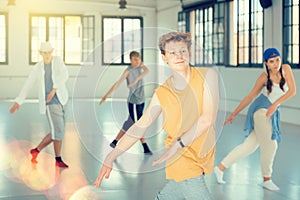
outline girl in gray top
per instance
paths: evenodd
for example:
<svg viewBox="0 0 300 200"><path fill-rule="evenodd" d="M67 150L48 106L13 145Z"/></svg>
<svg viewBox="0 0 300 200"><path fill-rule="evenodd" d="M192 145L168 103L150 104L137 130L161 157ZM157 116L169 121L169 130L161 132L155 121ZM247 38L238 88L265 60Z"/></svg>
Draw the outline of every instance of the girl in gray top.
<svg viewBox="0 0 300 200"><path fill-rule="evenodd" d="M145 98L143 80L143 78L149 71L147 67L141 61L141 57L139 53L133 50L130 54L130 59L131 65L127 67L121 76L118 81L115 82L108 92L104 95L99 104L101 105L112 92L121 84L124 79L126 79L129 90L129 95L127 100L129 113L128 119L124 123L122 127L117 136L110 145L113 149L117 143L131 126L135 123L134 110L134 104L136 107L137 121L143 114ZM142 143L144 149L144 153L146 154L153 155L147 144L145 138L141 138L140 140Z"/></svg>

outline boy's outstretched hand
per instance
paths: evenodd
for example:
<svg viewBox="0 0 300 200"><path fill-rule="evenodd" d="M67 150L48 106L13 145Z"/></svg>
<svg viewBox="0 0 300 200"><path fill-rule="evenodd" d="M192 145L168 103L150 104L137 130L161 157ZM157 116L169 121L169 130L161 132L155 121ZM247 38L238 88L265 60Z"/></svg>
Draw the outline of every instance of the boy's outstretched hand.
<svg viewBox="0 0 300 200"><path fill-rule="evenodd" d="M96 187L100 187L102 181L104 176L105 176L106 179L108 179L112 170L112 166L108 166L104 164L103 165L96 180L95 179L94 186Z"/></svg>
<svg viewBox="0 0 300 200"><path fill-rule="evenodd" d="M235 116L234 115L230 115L223 123L222 125L224 126L228 123L232 124L235 118Z"/></svg>
<svg viewBox="0 0 300 200"><path fill-rule="evenodd" d="M102 97L102 98L99 103L99 105L102 105L106 100L107 96L106 96Z"/></svg>
<svg viewBox="0 0 300 200"><path fill-rule="evenodd" d="M14 103L12 107L10 109L10 113L12 114L21 107L20 106L18 103Z"/></svg>

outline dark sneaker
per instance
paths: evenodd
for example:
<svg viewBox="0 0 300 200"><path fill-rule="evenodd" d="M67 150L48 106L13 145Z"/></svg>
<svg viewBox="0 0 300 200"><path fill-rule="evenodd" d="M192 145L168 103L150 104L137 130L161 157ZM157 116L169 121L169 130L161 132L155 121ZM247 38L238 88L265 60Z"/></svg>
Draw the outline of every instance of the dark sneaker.
<svg viewBox="0 0 300 200"><path fill-rule="evenodd" d="M118 142L117 140L113 140L110 144L110 147L115 148Z"/></svg>
<svg viewBox="0 0 300 200"><path fill-rule="evenodd" d="M69 166L65 163L62 161L61 162L57 161L56 161L56 166L59 167L64 168L68 168Z"/></svg>
<svg viewBox="0 0 300 200"><path fill-rule="evenodd" d="M146 144L148 143L142 143L142 145L144 149L144 154L148 155L152 155L153 154L150 149L148 145Z"/></svg>
<svg viewBox="0 0 300 200"><path fill-rule="evenodd" d="M112 141L112 143L110 143L110 147L115 148L116 147L116 143L115 145Z"/></svg>
<svg viewBox="0 0 300 200"><path fill-rule="evenodd" d="M148 151L144 151L144 154L149 155L153 155L153 154L149 149Z"/></svg>
<svg viewBox="0 0 300 200"><path fill-rule="evenodd" d="M31 162L33 163L37 163L37 160L36 159L39 153L40 152L36 149L32 149L31 148L30 153L32 156Z"/></svg>

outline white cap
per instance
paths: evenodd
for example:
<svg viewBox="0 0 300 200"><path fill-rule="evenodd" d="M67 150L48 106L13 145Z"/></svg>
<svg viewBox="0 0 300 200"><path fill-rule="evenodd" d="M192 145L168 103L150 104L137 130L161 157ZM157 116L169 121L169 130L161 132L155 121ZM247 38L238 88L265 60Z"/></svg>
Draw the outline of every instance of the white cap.
<svg viewBox="0 0 300 200"><path fill-rule="evenodd" d="M52 47L50 42L42 42L40 46L40 49L38 49L42 52L49 52L53 50L53 47Z"/></svg>

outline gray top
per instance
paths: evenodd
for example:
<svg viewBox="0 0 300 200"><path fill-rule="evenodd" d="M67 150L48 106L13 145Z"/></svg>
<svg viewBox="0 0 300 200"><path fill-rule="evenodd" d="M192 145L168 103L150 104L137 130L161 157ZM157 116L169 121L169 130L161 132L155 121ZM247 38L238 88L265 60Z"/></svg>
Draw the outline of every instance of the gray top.
<svg viewBox="0 0 300 200"><path fill-rule="evenodd" d="M140 79L133 87L129 88L129 95L127 100L129 103L136 104L141 104L145 102L145 97L144 90L143 79ZM127 69L129 72L129 74L126 79L127 81L127 86L143 73L143 71L142 67L135 67L135 68L130 65Z"/></svg>
<svg viewBox="0 0 300 200"><path fill-rule="evenodd" d="M48 63L50 64L44 64L45 76L44 74L45 78L45 98L46 100L53 87L52 72L52 63ZM51 101L47 103L46 104L46 105L55 104L60 104L59 100L56 94L55 92L55 94Z"/></svg>

